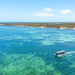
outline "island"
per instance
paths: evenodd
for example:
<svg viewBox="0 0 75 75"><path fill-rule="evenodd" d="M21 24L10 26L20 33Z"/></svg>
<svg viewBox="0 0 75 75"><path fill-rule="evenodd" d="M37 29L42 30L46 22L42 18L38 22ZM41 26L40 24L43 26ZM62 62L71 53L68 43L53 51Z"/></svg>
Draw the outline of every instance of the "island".
<svg viewBox="0 0 75 75"><path fill-rule="evenodd" d="M18 23L0 23L0 25L5 26L15 26L28 27L35 27L48 28L53 28L66 29L71 29L75 30L75 22L70 23L66 22L65 23L63 22L59 22L47 23L29 23L31 22L27 23L20 23L16 22Z"/></svg>

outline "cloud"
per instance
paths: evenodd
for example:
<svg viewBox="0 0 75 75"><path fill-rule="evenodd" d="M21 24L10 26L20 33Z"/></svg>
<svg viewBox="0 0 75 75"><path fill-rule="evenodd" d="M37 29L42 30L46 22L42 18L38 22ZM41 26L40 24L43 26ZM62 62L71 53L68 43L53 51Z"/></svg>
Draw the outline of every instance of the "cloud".
<svg viewBox="0 0 75 75"><path fill-rule="evenodd" d="M36 13L35 16L44 17L49 17L54 16L54 14L46 13Z"/></svg>
<svg viewBox="0 0 75 75"><path fill-rule="evenodd" d="M49 8L45 8L44 11L52 12L55 11Z"/></svg>
<svg viewBox="0 0 75 75"><path fill-rule="evenodd" d="M66 9L68 10L64 10L60 11L62 14L66 14L71 12L73 11Z"/></svg>

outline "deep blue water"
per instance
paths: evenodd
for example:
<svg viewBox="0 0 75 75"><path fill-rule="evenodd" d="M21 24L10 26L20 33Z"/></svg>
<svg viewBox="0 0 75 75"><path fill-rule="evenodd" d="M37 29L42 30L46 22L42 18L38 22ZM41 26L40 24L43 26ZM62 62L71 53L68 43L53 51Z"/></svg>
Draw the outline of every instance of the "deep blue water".
<svg viewBox="0 0 75 75"><path fill-rule="evenodd" d="M25 27L9 26L0 26L0 75L75 75L75 30L65 30L57 29L43 28L29 27ZM57 58L53 55L58 51L60 51L61 50L65 50L66 52L66 56L62 58Z"/></svg>

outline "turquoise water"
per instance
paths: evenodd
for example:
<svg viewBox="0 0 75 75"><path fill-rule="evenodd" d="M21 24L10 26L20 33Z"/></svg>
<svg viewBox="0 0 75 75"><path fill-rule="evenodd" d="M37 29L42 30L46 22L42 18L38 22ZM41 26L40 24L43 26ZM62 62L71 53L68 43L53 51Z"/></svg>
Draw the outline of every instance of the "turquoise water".
<svg viewBox="0 0 75 75"><path fill-rule="evenodd" d="M0 26L0 75L75 75L75 30L65 30L57 29L43 28L27 27L5 26ZM57 58L53 55L58 51L60 51L61 50L65 50L66 52L66 56L62 58Z"/></svg>

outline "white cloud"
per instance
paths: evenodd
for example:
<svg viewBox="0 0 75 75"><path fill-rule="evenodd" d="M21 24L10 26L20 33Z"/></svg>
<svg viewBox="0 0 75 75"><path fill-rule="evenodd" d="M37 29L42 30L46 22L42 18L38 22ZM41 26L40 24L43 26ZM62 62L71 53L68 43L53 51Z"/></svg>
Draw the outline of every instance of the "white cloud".
<svg viewBox="0 0 75 75"><path fill-rule="evenodd" d="M49 17L54 16L54 14L46 13L36 13L35 16L44 17Z"/></svg>
<svg viewBox="0 0 75 75"><path fill-rule="evenodd" d="M49 8L45 8L44 11L52 12L55 11Z"/></svg>
<svg viewBox="0 0 75 75"><path fill-rule="evenodd" d="M64 10L60 11L62 14L66 14L71 12L73 11L66 9L68 10Z"/></svg>

